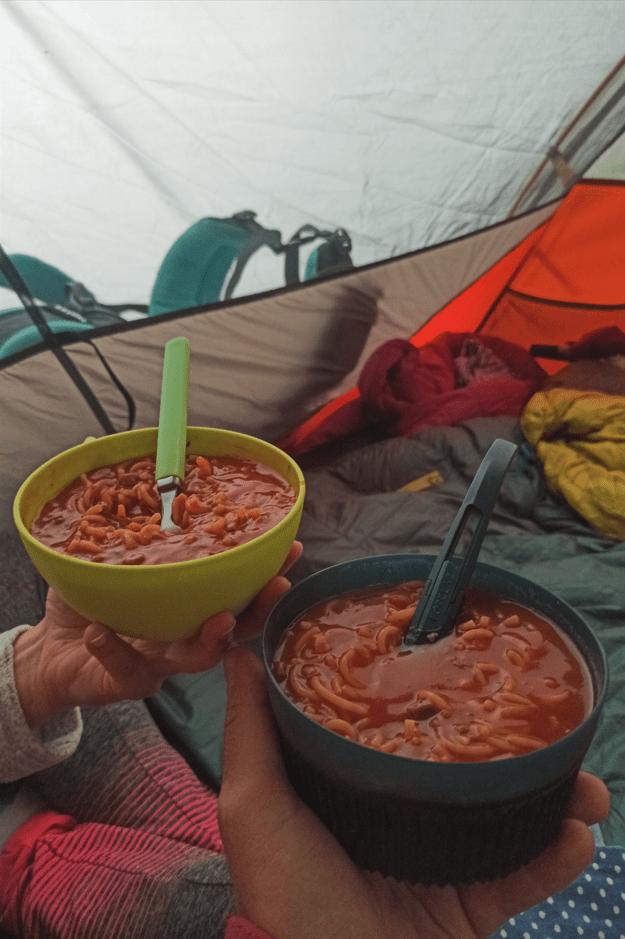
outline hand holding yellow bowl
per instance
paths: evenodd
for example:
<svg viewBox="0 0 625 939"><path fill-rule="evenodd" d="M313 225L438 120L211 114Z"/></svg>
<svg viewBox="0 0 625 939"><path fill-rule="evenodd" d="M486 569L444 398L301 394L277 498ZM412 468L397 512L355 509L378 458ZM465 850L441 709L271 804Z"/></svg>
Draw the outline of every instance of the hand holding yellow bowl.
<svg viewBox="0 0 625 939"><path fill-rule="evenodd" d="M131 637L167 641L191 637L208 617L217 612L228 610L236 617L282 567L297 532L302 512L305 488L303 475L295 462L281 450L257 438L225 430L188 427L186 452L206 456L230 456L259 461L278 472L295 491L296 501L286 517L268 531L249 542L211 556L175 563L152 565L118 565L98 563L57 552L36 540L30 533L30 527L43 505L79 476L97 468L141 457L156 450L157 428L131 431L88 441L49 460L28 477L17 493L14 505L14 519L25 548L38 571L68 604L88 619L104 623L117 632Z"/></svg>

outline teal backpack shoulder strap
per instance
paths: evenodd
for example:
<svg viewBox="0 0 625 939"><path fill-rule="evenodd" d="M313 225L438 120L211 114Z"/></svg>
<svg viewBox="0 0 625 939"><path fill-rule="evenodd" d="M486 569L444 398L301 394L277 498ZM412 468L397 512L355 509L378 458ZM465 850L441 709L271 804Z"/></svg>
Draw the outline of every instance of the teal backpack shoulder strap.
<svg viewBox="0 0 625 939"><path fill-rule="evenodd" d="M206 217L195 223L180 236L168 251L159 269L151 294L148 312L151 316L216 302L230 298L251 255L262 246L267 245L277 254L283 251L280 231L266 229L257 222L254 212L246 210L227 218Z"/></svg>

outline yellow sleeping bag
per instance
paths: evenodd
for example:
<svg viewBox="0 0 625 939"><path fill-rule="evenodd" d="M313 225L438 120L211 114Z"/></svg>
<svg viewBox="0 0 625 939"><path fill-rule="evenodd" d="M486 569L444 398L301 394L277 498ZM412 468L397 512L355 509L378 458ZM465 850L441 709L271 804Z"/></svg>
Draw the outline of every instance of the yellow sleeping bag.
<svg viewBox="0 0 625 939"><path fill-rule="evenodd" d="M571 506L595 528L603 534L621 541L625 540L625 397L604 394L600 392L557 387L535 393L521 415L521 428L528 441L534 445L543 464L547 482L552 489L562 494Z"/></svg>

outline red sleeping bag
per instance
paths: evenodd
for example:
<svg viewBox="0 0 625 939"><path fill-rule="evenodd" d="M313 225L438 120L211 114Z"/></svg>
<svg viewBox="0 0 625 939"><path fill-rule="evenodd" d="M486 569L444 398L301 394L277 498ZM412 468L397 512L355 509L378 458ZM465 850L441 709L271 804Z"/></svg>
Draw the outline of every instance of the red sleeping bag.
<svg viewBox="0 0 625 939"><path fill-rule="evenodd" d="M462 421L482 416L520 415L526 402L542 385L547 376L532 356L522 348L505 340L468 333L447 333L420 348L403 339L390 340L375 351L364 365L358 383L359 398L353 398L331 413L300 441L283 441L281 445L294 454L303 452L374 423L382 426L388 436L409 435L428 427L454 425Z"/></svg>

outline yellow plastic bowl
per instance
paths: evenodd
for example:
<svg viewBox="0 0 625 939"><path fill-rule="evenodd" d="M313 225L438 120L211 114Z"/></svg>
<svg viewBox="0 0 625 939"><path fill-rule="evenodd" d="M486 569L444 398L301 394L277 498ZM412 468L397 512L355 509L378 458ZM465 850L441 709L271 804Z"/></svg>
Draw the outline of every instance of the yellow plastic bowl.
<svg viewBox="0 0 625 939"><path fill-rule="evenodd" d="M69 604L87 618L104 623L117 632L132 637L165 641L186 638L194 634L206 618L227 609L237 616L282 567L297 532L303 507L305 484L301 470L289 456L274 446L251 436L218 429L189 427L187 434L187 452L194 455L239 457L260 461L279 473L295 490L297 500L288 515L271 529L252 541L215 555L171 564L130 566L97 563L59 553L40 543L30 533L30 528L40 509L77 477L91 470L156 452L157 428L120 433L87 442L64 452L45 463L29 476L19 489L14 502L14 519L29 557L46 582Z"/></svg>

